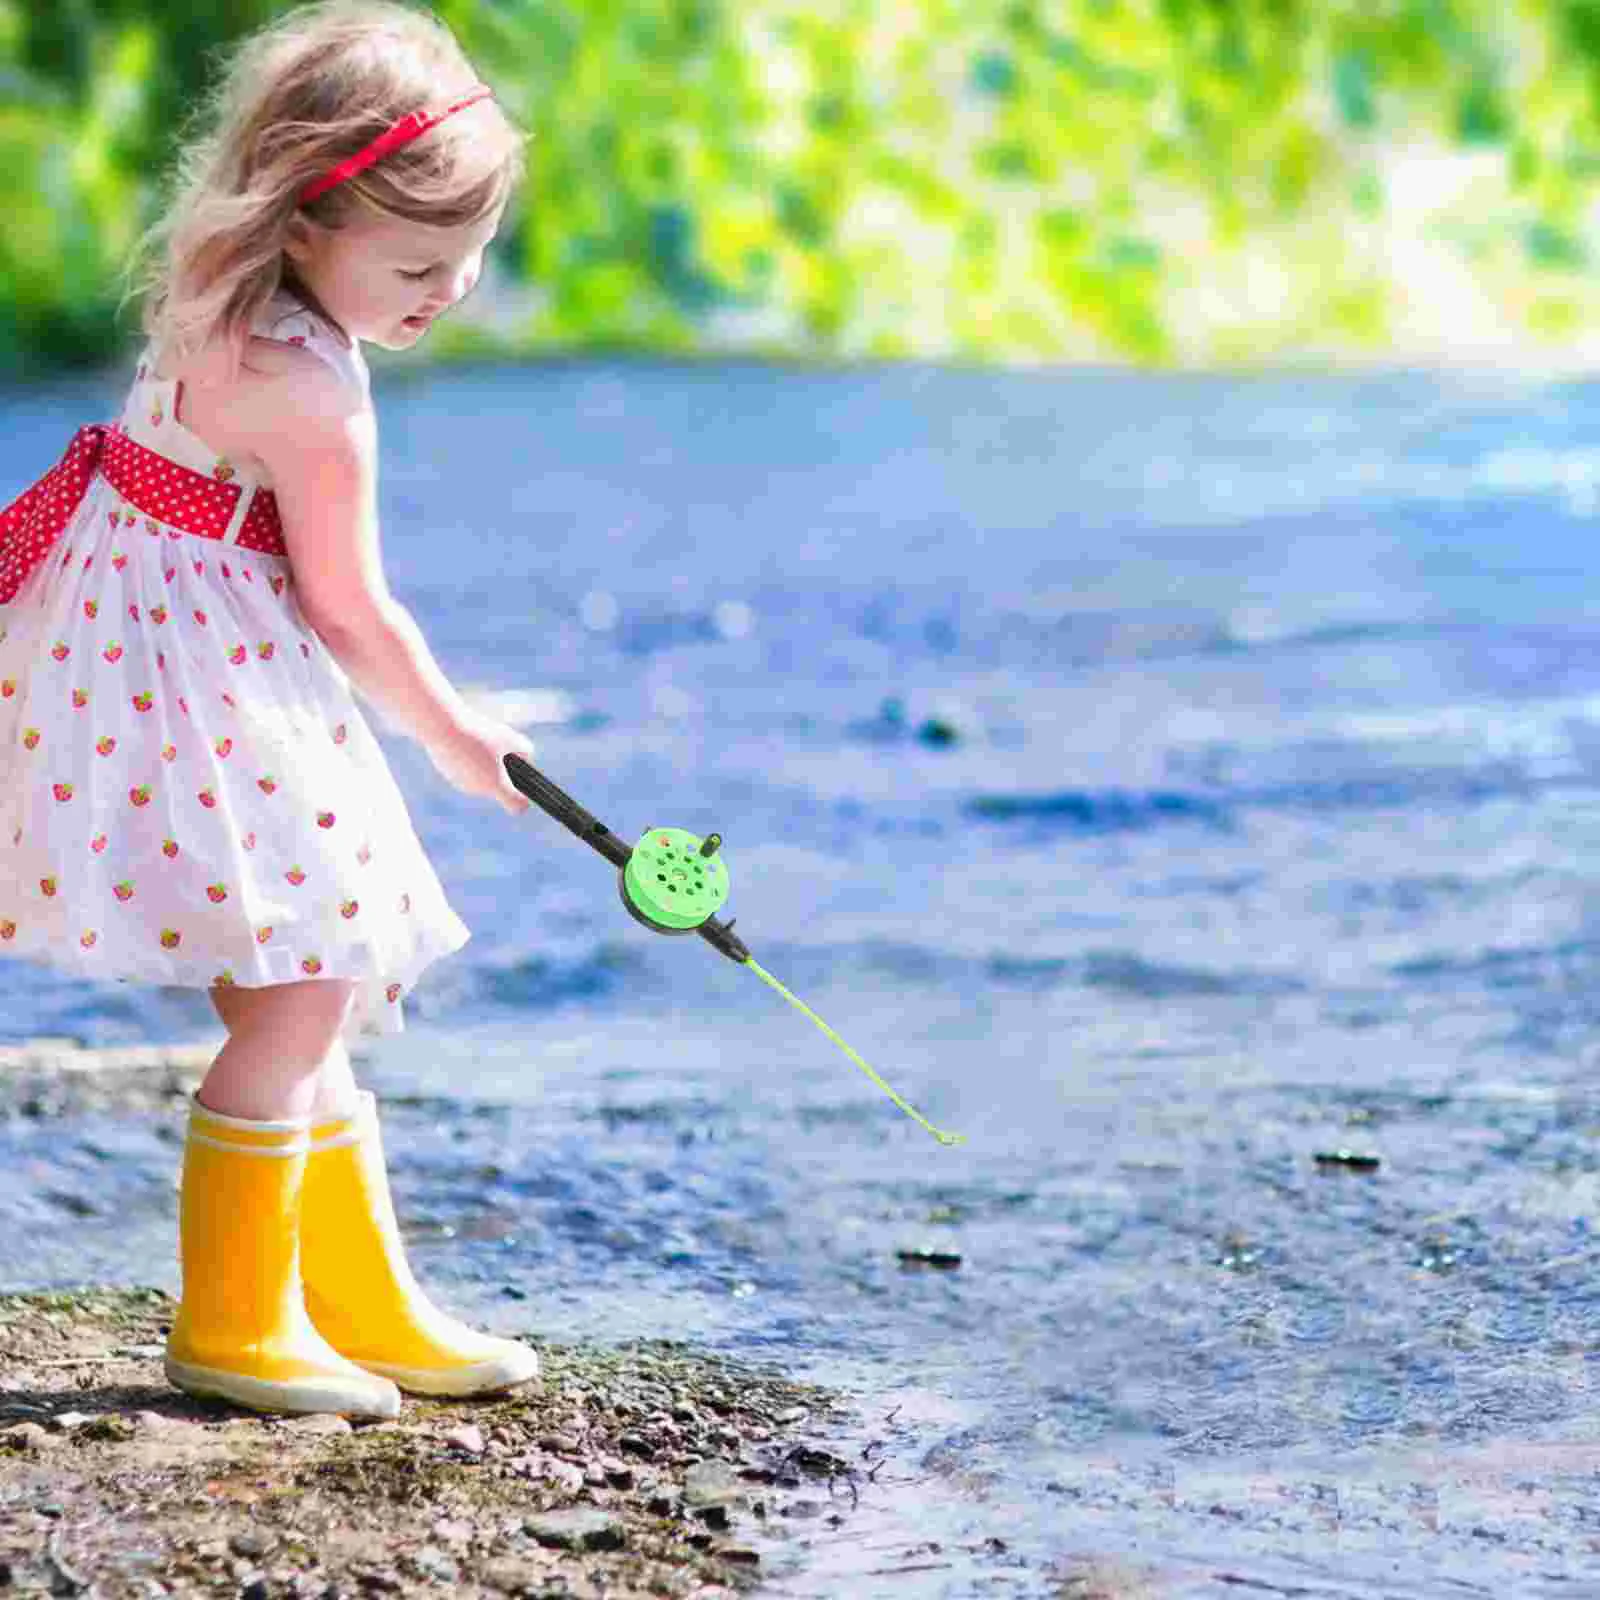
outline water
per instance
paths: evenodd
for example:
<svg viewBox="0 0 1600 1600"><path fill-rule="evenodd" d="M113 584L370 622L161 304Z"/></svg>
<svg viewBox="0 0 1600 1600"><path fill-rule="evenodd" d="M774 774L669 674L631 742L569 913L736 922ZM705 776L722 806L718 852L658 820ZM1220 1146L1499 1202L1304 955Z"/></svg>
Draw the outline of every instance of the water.
<svg viewBox="0 0 1600 1600"><path fill-rule="evenodd" d="M1421 376L1218 378L889 369L839 374L579 362L379 385L386 566L454 680L529 729L540 768L625 839L661 824L723 834L738 930L757 958L960 1147L940 1147L781 996L697 938L655 938L622 912L612 869L539 811L517 821L450 792L415 746L384 736L415 821L474 939L421 983L403 1038L377 1044L362 1073L382 1094L395 1186L421 1276L489 1325L564 1338L684 1337L857 1391L856 1490L767 1556L771 1595L1054 1595L1115 1594L1570 1595L1600 1584L1600 1278L1595 1271L1600 801L1600 394L1593 386ZM96 1281L175 1284L172 1123L15 1123L0 1134L0 1288ZM0 962L1 1040L70 1033L96 1045L218 1035L203 994L89 985ZM8 481L36 476L80 421L114 413L123 375L0 402ZM903 1259L924 1246L960 1253L953 1269ZM1316 1159L1342 1149L1380 1159L1375 1171Z"/></svg>

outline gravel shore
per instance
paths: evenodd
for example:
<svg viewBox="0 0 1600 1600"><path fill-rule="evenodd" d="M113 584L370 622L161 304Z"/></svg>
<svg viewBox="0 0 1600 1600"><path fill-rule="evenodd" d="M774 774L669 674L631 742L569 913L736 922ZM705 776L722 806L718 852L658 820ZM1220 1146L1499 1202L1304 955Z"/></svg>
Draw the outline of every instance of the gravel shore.
<svg viewBox="0 0 1600 1600"><path fill-rule="evenodd" d="M844 1397L674 1341L633 1341L615 1348L556 1345L528 1337L543 1361L543 1379L503 1397L471 1401L406 1398L398 1421L356 1424L337 1417L276 1418L186 1396L165 1382L160 1355L176 1303L160 1288L0 1294L0 1588L59 1595L138 1596L215 1593L327 1597L443 1591L458 1596L608 1597L733 1595L754 1588L787 1526L848 1511L859 1475L818 1438L851 1415ZM51 1119L102 1110L154 1111L191 1092L218 1046L82 1051L69 1039L0 1047L0 1116Z"/></svg>

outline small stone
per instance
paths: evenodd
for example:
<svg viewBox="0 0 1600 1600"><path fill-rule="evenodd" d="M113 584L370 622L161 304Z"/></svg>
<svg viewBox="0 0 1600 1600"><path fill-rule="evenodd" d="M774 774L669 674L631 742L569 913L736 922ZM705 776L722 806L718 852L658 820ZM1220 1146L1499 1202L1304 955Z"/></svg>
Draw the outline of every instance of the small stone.
<svg viewBox="0 0 1600 1600"><path fill-rule="evenodd" d="M411 1561L416 1570L427 1577L446 1584L455 1584L460 1578L460 1567L448 1554L434 1546L426 1546L412 1554Z"/></svg>
<svg viewBox="0 0 1600 1600"><path fill-rule="evenodd" d="M125 1440L133 1436L135 1428L131 1420L119 1413L113 1412L92 1416L74 1431L78 1437L100 1442Z"/></svg>
<svg viewBox="0 0 1600 1600"><path fill-rule="evenodd" d="M266 1554L269 1542L259 1533L247 1530L232 1535L229 1540L229 1548L236 1555L245 1557L260 1558Z"/></svg>
<svg viewBox="0 0 1600 1600"><path fill-rule="evenodd" d="M584 1472L579 1466L556 1457L544 1457L538 1474L542 1479L556 1484L568 1493L577 1493L584 1485Z"/></svg>
<svg viewBox="0 0 1600 1600"><path fill-rule="evenodd" d="M579 1550L621 1549L624 1542L624 1526L618 1517L596 1508L578 1506L558 1509L530 1518L525 1524L525 1531L541 1543L552 1547Z"/></svg>
<svg viewBox="0 0 1600 1600"><path fill-rule="evenodd" d="M514 1595L524 1594L543 1585L547 1578L547 1570L537 1562L526 1558L502 1557L485 1562L480 1570L485 1584L498 1591Z"/></svg>
<svg viewBox="0 0 1600 1600"><path fill-rule="evenodd" d="M748 1494L727 1463L715 1459L694 1464L685 1472L683 1480L683 1498L686 1505L692 1509L714 1506L740 1506L748 1503Z"/></svg>
<svg viewBox="0 0 1600 1600"><path fill-rule="evenodd" d="M485 1442L482 1430L477 1424L465 1424L448 1430L443 1436L444 1443L469 1455L481 1455L485 1449Z"/></svg>
<svg viewBox="0 0 1600 1600"><path fill-rule="evenodd" d="M656 1446L638 1433L623 1433L618 1440L618 1445L621 1450L652 1460L657 1454Z"/></svg>
<svg viewBox="0 0 1600 1600"><path fill-rule="evenodd" d="M50 1433L38 1423L24 1422L0 1431L0 1445L11 1450L29 1454L36 1454L49 1449L55 1442Z"/></svg>
<svg viewBox="0 0 1600 1600"><path fill-rule="evenodd" d="M897 1250L896 1254L902 1264L912 1266L930 1266L943 1269L958 1268L963 1260L960 1252L937 1246L917 1246Z"/></svg>
<svg viewBox="0 0 1600 1600"><path fill-rule="evenodd" d="M1319 1167L1344 1167L1352 1170L1365 1171L1377 1170L1380 1165L1380 1158L1374 1154L1358 1153L1342 1147L1333 1151L1315 1152L1315 1160Z"/></svg>
<svg viewBox="0 0 1600 1600"><path fill-rule="evenodd" d="M58 1413L51 1420L51 1424L57 1431L70 1432L96 1419L97 1414L90 1414L73 1411Z"/></svg>
<svg viewBox="0 0 1600 1600"><path fill-rule="evenodd" d="M730 1544L724 1544L715 1547L712 1553L721 1559L747 1566L759 1565L760 1556L754 1549Z"/></svg>
<svg viewBox="0 0 1600 1600"><path fill-rule="evenodd" d="M279 1428L297 1435L314 1437L347 1435L353 1432L352 1424L347 1418L331 1413L314 1413L305 1415L287 1417L277 1424Z"/></svg>

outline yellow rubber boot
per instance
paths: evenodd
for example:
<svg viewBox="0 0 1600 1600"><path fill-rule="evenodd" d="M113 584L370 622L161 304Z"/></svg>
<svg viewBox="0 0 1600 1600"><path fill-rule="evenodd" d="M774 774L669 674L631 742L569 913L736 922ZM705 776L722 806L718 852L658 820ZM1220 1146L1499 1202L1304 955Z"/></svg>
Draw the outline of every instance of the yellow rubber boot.
<svg viewBox="0 0 1600 1600"><path fill-rule="evenodd" d="M309 1148L307 1121L258 1122L232 1118L208 1110L193 1097L184 1156L180 1208L181 1302L166 1345L165 1372L176 1388L268 1412L329 1413L389 1419L398 1416L401 1396L393 1384L352 1364L331 1347L310 1322L302 1296L299 1241L300 1209Z"/></svg>
<svg viewBox="0 0 1600 1600"><path fill-rule="evenodd" d="M417 1283L405 1256L389 1188L373 1094L362 1091L352 1115L314 1121L304 1198L303 1265L307 1309L320 1332L343 1356L410 1392L441 1397L491 1394L540 1376L538 1353L520 1342L478 1332L431 1304Z"/></svg>

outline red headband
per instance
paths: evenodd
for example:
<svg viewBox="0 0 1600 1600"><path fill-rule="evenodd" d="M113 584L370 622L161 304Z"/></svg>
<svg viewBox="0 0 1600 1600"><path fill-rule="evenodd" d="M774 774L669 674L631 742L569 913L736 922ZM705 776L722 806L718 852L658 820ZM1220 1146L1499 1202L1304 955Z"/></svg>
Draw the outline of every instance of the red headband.
<svg viewBox="0 0 1600 1600"><path fill-rule="evenodd" d="M449 116L492 94L492 88L480 84L466 97L437 112L414 111L394 124L360 151L337 164L329 172L305 186L298 197L300 205L306 204L326 191L363 170L394 149L416 137Z"/></svg>

